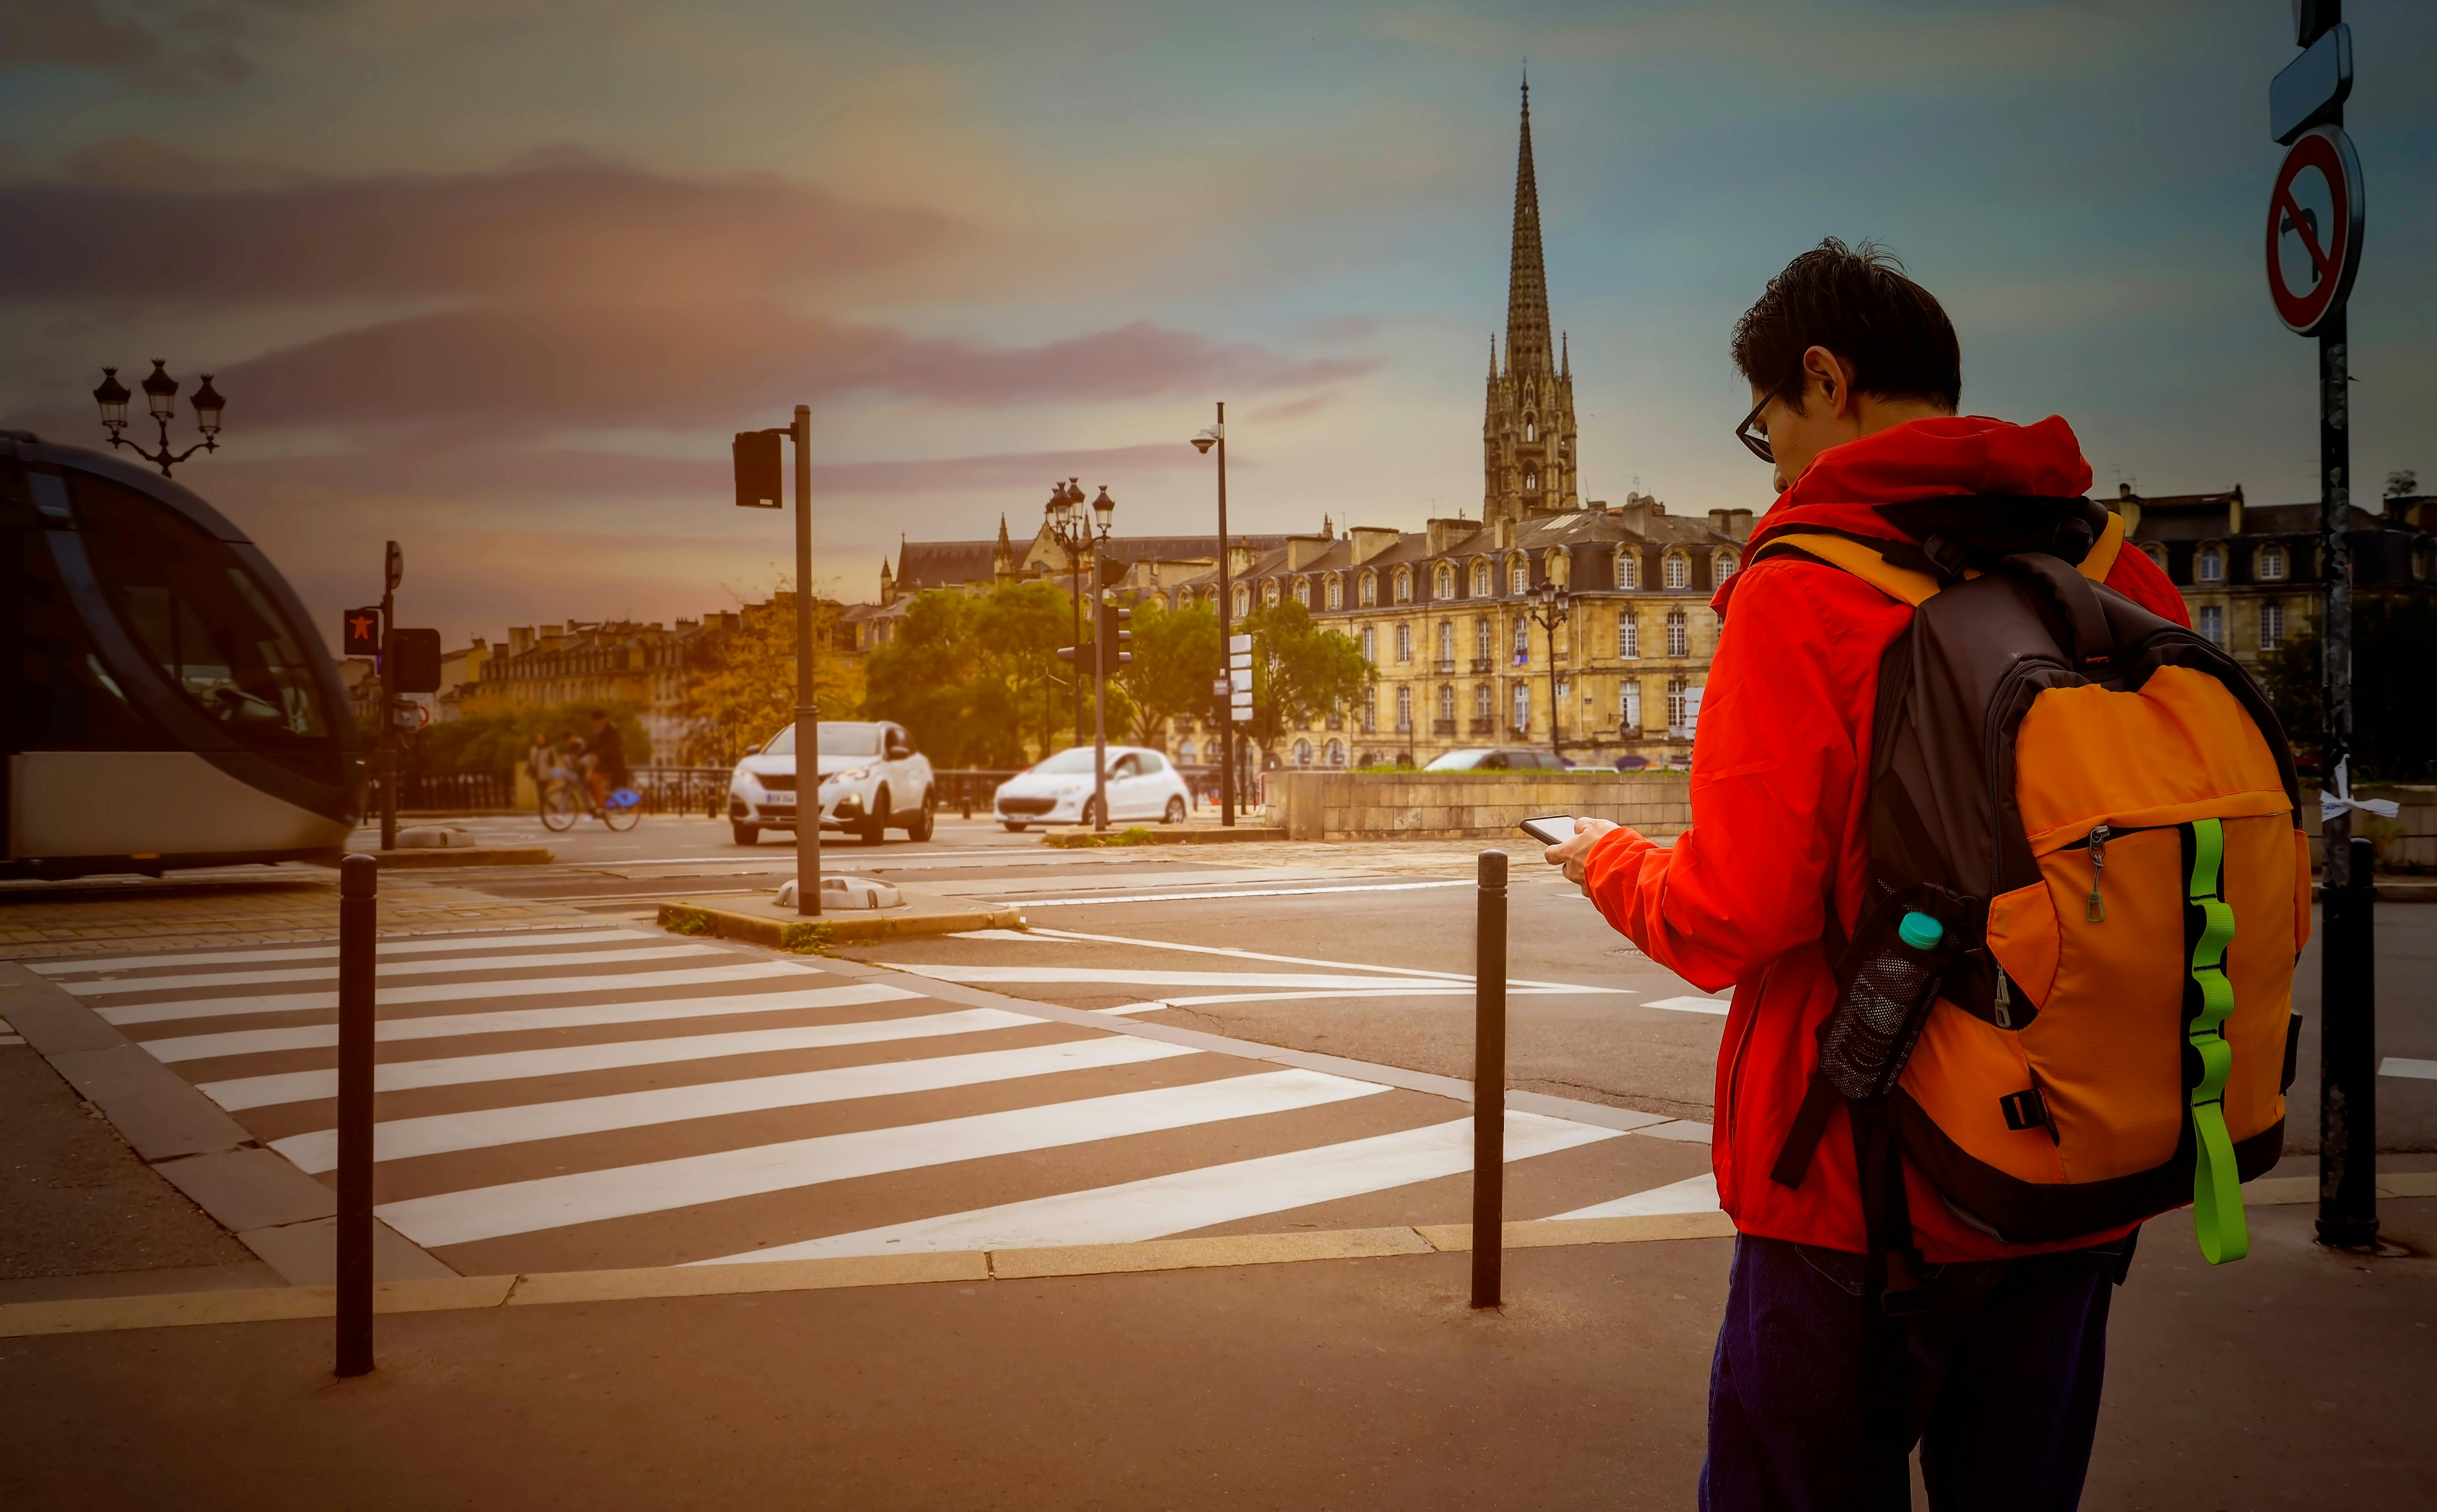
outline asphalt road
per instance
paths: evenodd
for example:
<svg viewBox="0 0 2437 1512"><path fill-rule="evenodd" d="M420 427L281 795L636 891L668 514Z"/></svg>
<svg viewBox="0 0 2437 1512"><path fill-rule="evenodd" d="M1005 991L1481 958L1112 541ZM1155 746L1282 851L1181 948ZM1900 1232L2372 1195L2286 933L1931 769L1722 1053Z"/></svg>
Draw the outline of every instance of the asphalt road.
<svg viewBox="0 0 2437 1512"><path fill-rule="evenodd" d="M1023 907L1031 930L905 941L844 949L851 957L1006 994L1445 1075L1471 1075L1477 843L1446 842L1054 849L985 822L943 818L933 842L825 846L825 868ZM1515 1087L1693 1120L1709 1119L1724 1004L1647 960L1537 860L1535 844L1519 835L1511 846L1509 1067ZM722 823L655 815L625 836L590 826L548 839L556 865L450 873L453 883L505 896L554 899L624 921L643 921L664 897L742 895L772 889L795 872L786 840L737 847ZM2380 1056L2437 1068L2437 907L2399 903L2378 910ZM2379 1078L2381 1149L2437 1151L2437 1080L2392 1073ZM2288 1122L2288 1149L2316 1149L2317 945L2300 962L2295 997L2306 1017L2301 1067ZM486 842L532 843L539 824L522 819L463 821Z"/></svg>

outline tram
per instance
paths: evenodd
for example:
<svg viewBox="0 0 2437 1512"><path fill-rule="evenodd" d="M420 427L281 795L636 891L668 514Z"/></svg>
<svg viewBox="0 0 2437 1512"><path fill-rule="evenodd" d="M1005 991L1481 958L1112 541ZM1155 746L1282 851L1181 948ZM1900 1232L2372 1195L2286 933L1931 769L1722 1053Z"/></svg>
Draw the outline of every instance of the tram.
<svg viewBox="0 0 2437 1512"><path fill-rule="evenodd" d="M59 878L258 862L336 860L363 808L363 762L343 684L297 599L261 551L205 501L178 482L96 451L44 443L23 430L0 433L0 721L7 741L0 791L0 877Z"/></svg>

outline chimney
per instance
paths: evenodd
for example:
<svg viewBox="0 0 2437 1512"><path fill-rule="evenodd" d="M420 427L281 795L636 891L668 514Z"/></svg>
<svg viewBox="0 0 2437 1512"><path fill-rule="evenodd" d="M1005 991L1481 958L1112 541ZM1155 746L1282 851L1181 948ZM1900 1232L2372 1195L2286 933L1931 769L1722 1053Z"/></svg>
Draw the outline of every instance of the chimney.
<svg viewBox="0 0 2437 1512"><path fill-rule="evenodd" d="M1481 529L1480 523L1460 517L1455 519L1434 518L1426 521L1426 553L1432 557L1444 555L1452 547L1473 537Z"/></svg>
<svg viewBox="0 0 2437 1512"><path fill-rule="evenodd" d="M1248 574L1260 553L1251 547L1238 543L1229 546L1229 572L1232 579L1239 579Z"/></svg>
<svg viewBox="0 0 2437 1512"><path fill-rule="evenodd" d="M1326 553L1335 544L1333 530L1315 535L1294 535L1288 538L1288 569L1299 570Z"/></svg>
<svg viewBox="0 0 2437 1512"><path fill-rule="evenodd" d="M535 642L533 627L511 627L508 632L510 655L520 655L534 651Z"/></svg>
<svg viewBox="0 0 2437 1512"><path fill-rule="evenodd" d="M2227 533L2229 537L2237 536L2243 533L2244 498L2240 489L2236 488L2229 498L2227 509Z"/></svg>
<svg viewBox="0 0 2437 1512"><path fill-rule="evenodd" d="M1367 561L1398 543L1402 538L1402 532L1394 528L1359 527L1352 529L1349 533L1353 547L1351 560L1358 565Z"/></svg>
<svg viewBox="0 0 2437 1512"><path fill-rule="evenodd" d="M1748 540L1753 525L1753 512L1748 509L1713 509L1709 512L1711 529L1717 533L1727 536L1739 542Z"/></svg>
<svg viewBox="0 0 2437 1512"><path fill-rule="evenodd" d="M564 625L558 624L539 626L539 649L546 651L557 651L564 638Z"/></svg>

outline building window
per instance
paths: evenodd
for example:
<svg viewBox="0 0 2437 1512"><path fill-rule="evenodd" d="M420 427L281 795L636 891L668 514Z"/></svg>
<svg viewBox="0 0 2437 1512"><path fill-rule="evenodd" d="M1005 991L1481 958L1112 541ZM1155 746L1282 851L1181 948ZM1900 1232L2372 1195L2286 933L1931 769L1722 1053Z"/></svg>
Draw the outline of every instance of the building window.
<svg viewBox="0 0 2437 1512"><path fill-rule="evenodd" d="M1538 478L1536 472L1527 472L1525 479L1525 487L1527 491L1536 491L1538 484Z"/></svg>
<svg viewBox="0 0 2437 1512"><path fill-rule="evenodd" d="M1359 727L1364 734L1376 733L1376 690L1365 690L1359 709Z"/></svg>
<svg viewBox="0 0 2437 1512"><path fill-rule="evenodd" d="M1439 600L1448 600L1454 598L1454 575L1451 568L1442 565L1434 573L1434 597Z"/></svg>
<svg viewBox="0 0 2437 1512"><path fill-rule="evenodd" d="M2204 582L2223 582L2225 557L2222 547L2213 543L2204 545L2199 550L2196 560L2196 580Z"/></svg>
<svg viewBox="0 0 2437 1512"><path fill-rule="evenodd" d="M1716 554L1713 564L1714 581L1721 584L1738 569L1738 554L1732 550L1722 550Z"/></svg>
<svg viewBox="0 0 2437 1512"><path fill-rule="evenodd" d="M2281 601L2269 600L2262 603L2260 613L2259 648L2264 651L2275 651L2284 644L2285 628L2285 606Z"/></svg>
<svg viewBox="0 0 2437 1512"><path fill-rule="evenodd" d="M2163 546L2155 544L2145 544L2141 548L2163 574L2166 571L2166 554Z"/></svg>
<svg viewBox="0 0 2437 1512"><path fill-rule="evenodd" d="M1689 634L1687 615L1681 610L1670 610L1666 622L1666 654L1674 659L1689 655Z"/></svg>
<svg viewBox="0 0 2437 1512"><path fill-rule="evenodd" d="M1521 596L1529 589L1529 568L1527 560L1519 556L1510 564L1509 582L1509 593Z"/></svg>
<svg viewBox="0 0 2437 1512"><path fill-rule="evenodd" d="M1476 597L1488 597L1491 592L1492 572L1489 564L1478 561L1473 566L1472 577L1472 594Z"/></svg>
<svg viewBox="0 0 2437 1512"><path fill-rule="evenodd" d="M1536 422L1533 417L1527 416L1525 420L1523 440L1527 444L1536 442Z"/></svg>
<svg viewBox="0 0 2437 1512"><path fill-rule="evenodd" d="M1411 728L1411 692L1409 686L1399 686L1396 690L1396 729L1400 732L1410 732Z"/></svg>
<svg viewBox="0 0 2437 1512"><path fill-rule="evenodd" d="M1493 690L1491 685L1485 682L1475 686L1474 717L1477 721L1487 721L1493 718Z"/></svg>
<svg viewBox="0 0 2437 1512"><path fill-rule="evenodd" d="M1619 713L1621 729L1625 732L1638 732L1641 726L1641 688L1639 679L1628 679L1622 684Z"/></svg>
<svg viewBox="0 0 2437 1512"><path fill-rule="evenodd" d="M1399 603L1410 602L1411 599L1411 580L1410 569L1398 568L1394 581L1394 600Z"/></svg>
<svg viewBox="0 0 2437 1512"><path fill-rule="evenodd" d="M1324 750L1324 758L1326 765L1332 768L1343 768L1346 764L1346 747L1341 739L1331 739L1326 743Z"/></svg>
<svg viewBox="0 0 2437 1512"><path fill-rule="evenodd" d="M1359 642L1362 655L1366 662L1376 662L1376 628L1367 626L1360 631Z"/></svg>
<svg viewBox="0 0 2437 1512"><path fill-rule="evenodd" d="M1527 733L1530 727L1530 686L1527 682L1517 681L1513 685L1512 695L1513 713L1512 725L1514 732L1517 734Z"/></svg>
<svg viewBox="0 0 2437 1512"><path fill-rule="evenodd" d="M1678 736L1685 723L1685 681L1680 678L1670 678L1667 688L1667 719L1671 736Z"/></svg>
<svg viewBox="0 0 2437 1512"><path fill-rule="evenodd" d="M1182 766L1188 766L1194 763L1196 756L1196 747L1192 740L1186 739L1180 742L1176 755L1176 762Z"/></svg>
<svg viewBox="0 0 2437 1512"><path fill-rule="evenodd" d="M1571 686L1569 678L1560 677L1555 680L1552 695L1562 704L1565 700L1570 697Z"/></svg>
<svg viewBox="0 0 2437 1512"><path fill-rule="evenodd" d="M2264 582L2281 581L2287 578L2288 571L2288 556L2281 545L2270 544L2262 547L2258 556L2258 578Z"/></svg>
<svg viewBox="0 0 2437 1512"><path fill-rule="evenodd" d="M1479 661L1487 662L1492 656L1492 628L1490 618L1484 616L1475 618L1474 655Z"/></svg>
<svg viewBox="0 0 2437 1512"><path fill-rule="evenodd" d="M1376 603L1376 578L1375 573L1365 571L1359 580L1358 596L1359 603L1363 606L1371 606Z"/></svg>
<svg viewBox="0 0 2437 1512"><path fill-rule="evenodd" d="M1681 589L1689 586L1689 559L1680 553L1669 553L1664 560L1664 585L1670 589Z"/></svg>
<svg viewBox="0 0 2437 1512"><path fill-rule="evenodd" d="M2221 605L2204 605L2198 610L2197 627L2201 635L2211 642L2221 646L2225 643L2224 610Z"/></svg>
<svg viewBox="0 0 2437 1512"><path fill-rule="evenodd" d="M1400 624L1395 627L1395 660L1401 663L1410 662L1411 658L1412 643L1411 625Z"/></svg>
<svg viewBox="0 0 2437 1512"><path fill-rule="evenodd" d="M1342 583L1341 580L1331 576L1325 582L1325 605L1328 610L1333 611L1341 610L1343 606Z"/></svg>
<svg viewBox="0 0 2437 1512"><path fill-rule="evenodd" d="M1275 579L1265 580L1263 586L1263 600L1265 606L1273 608L1279 603L1279 584Z"/></svg>
<svg viewBox="0 0 2437 1512"><path fill-rule="evenodd" d="M1451 685L1442 685L1438 690L1437 698L1438 719L1451 723L1455 718L1455 692Z"/></svg>
<svg viewBox="0 0 2437 1512"><path fill-rule="evenodd" d="M1627 548L1619 550L1616 566L1616 583L1621 590L1637 591L1640 588L1641 564L1639 552Z"/></svg>
<svg viewBox="0 0 2437 1512"><path fill-rule="evenodd" d="M1308 769L1313 763L1314 749L1309 739L1298 739L1292 748L1293 763L1299 768Z"/></svg>
<svg viewBox="0 0 2437 1512"><path fill-rule="evenodd" d="M1618 623L1618 657L1625 659L1638 659L1639 655L1639 629L1637 617L1628 610L1620 613Z"/></svg>
<svg viewBox="0 0 2437 1512"><path fill-rule="evenodd" d="M1454 630L1452 622L1443 621L1439 627L1438 645L1438 660L1451 664L1454 659Z"/></svg>
<svg viewBox="0 0 2437 1512"><path fill-rule="evenodd" d="M1298 578L1293 584L1293 596L1298 603L1306 608L1311 605L1311 586L1308 580Z"/></svg>
<svg viewBox="0 0 2437 1512"><path fill-rule="evenodd" d="M1519 667L1528 666L1530 661L1530 621L1518 617L1516 624L1512 657L1513 665Z"/></svg>

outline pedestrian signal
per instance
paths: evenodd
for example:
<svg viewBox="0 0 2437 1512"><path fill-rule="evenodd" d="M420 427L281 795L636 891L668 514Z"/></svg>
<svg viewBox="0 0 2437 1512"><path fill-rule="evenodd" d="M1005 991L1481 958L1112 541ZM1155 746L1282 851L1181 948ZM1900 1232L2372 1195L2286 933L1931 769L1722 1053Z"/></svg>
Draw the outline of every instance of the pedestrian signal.
<svg viewBox="0 0 2437 1512"><path fill-rule="evenodd" d="M392 689L401 693L431 693L441 690L443 655L440 632L430 629L398 629L391 632L390 650L394 661L390 669Z"/></svg>
<svg viewBox="0 0 2437 1512"><path fill-rule="evenodd" d="M781 439L785 432L774 429L735 433L733 446L736 503L739 507L779 509L783 507Z"/></svg>
<svg viewBox="0 0 2437 1512"><path fill-rule="evenodd" d="M342 617L342 655L349 657L374 657L379 655L381 622L380 611L375 606L347 611Z"/></svg>

